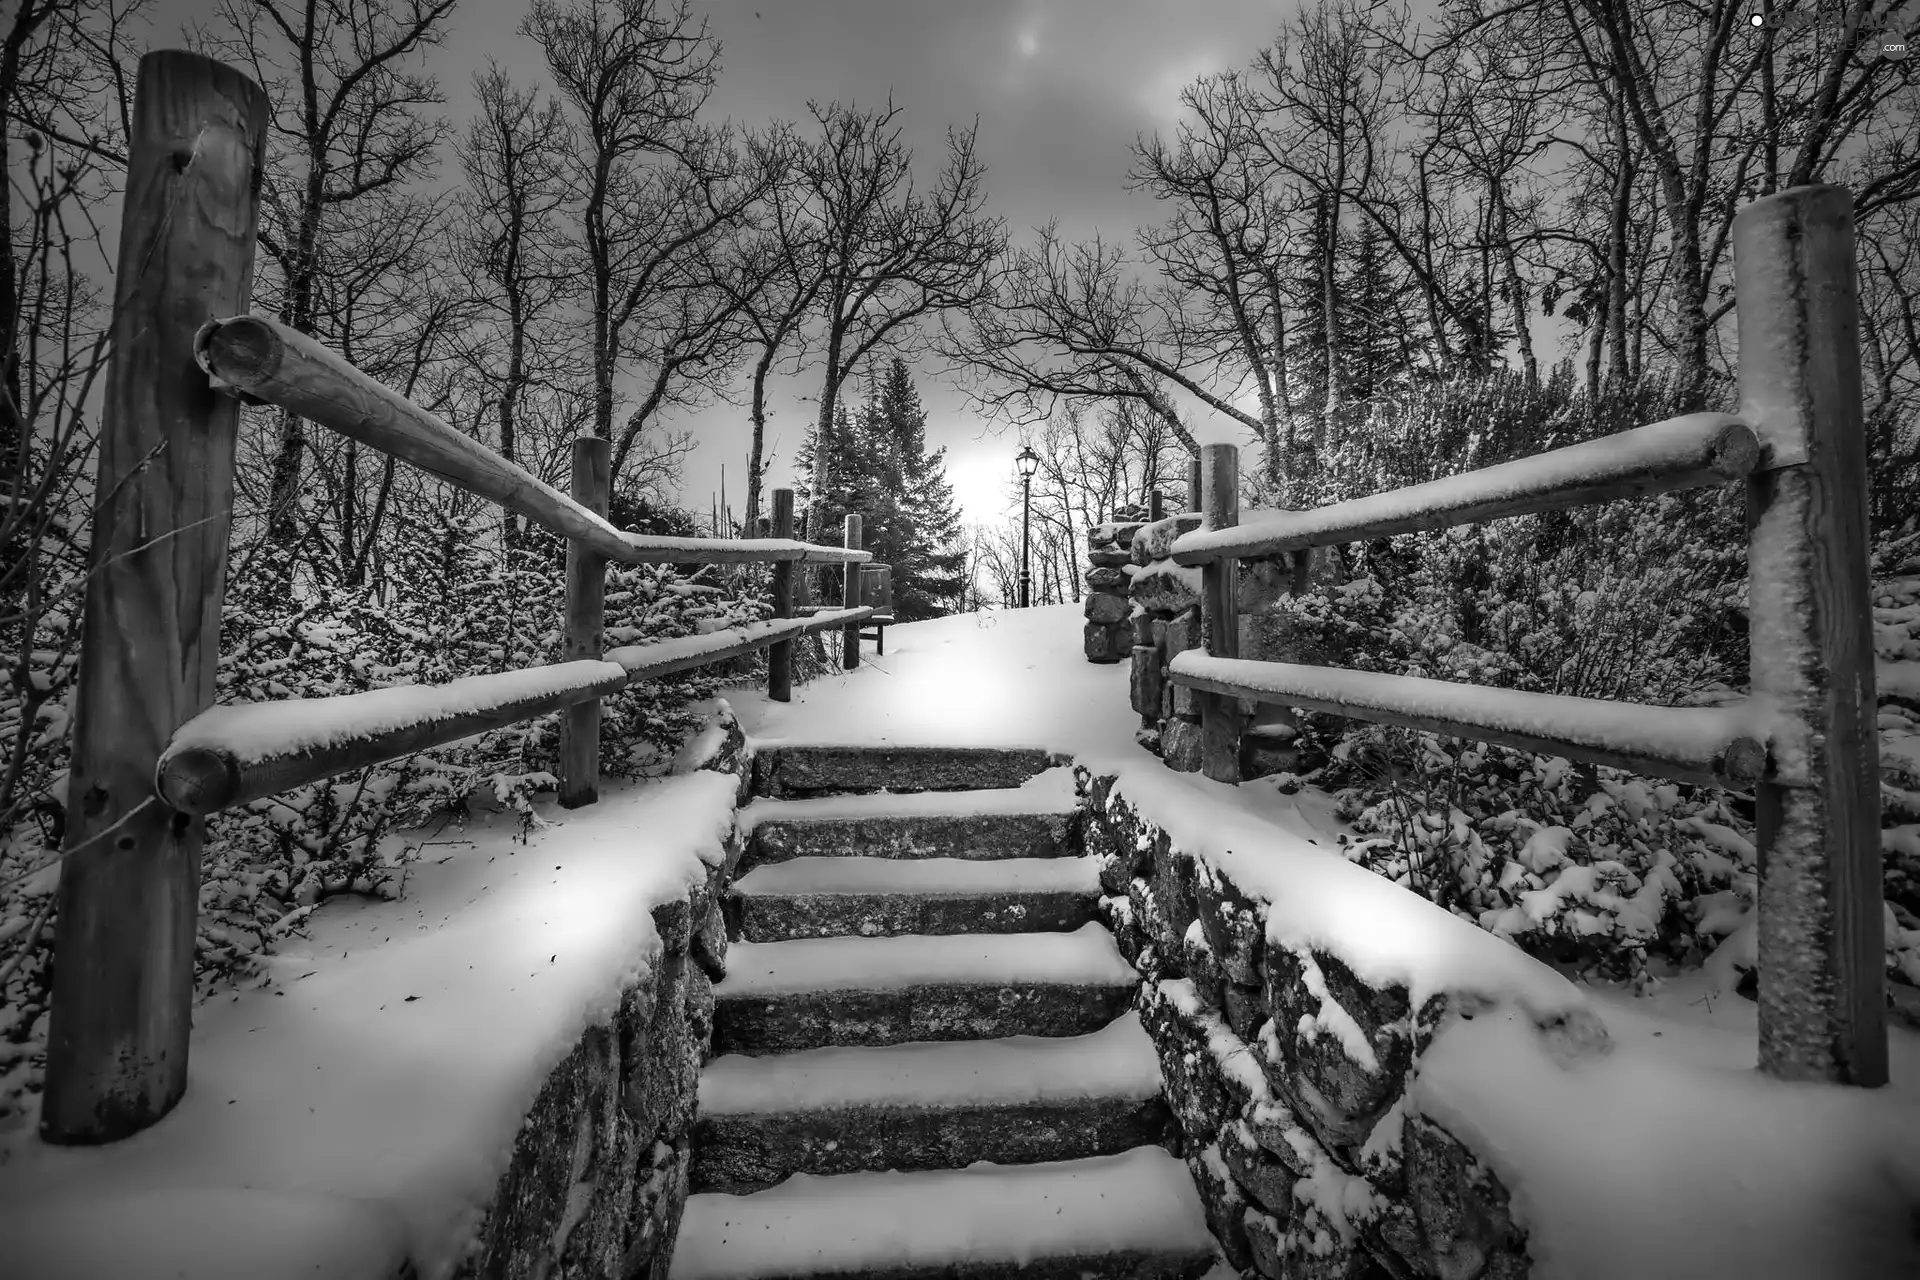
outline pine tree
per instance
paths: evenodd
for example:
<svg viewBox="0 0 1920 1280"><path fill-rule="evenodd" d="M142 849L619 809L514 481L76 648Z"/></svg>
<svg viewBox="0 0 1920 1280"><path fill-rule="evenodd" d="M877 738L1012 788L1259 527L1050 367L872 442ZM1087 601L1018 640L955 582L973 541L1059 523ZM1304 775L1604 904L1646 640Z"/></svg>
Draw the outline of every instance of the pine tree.
<svg viewBox="0 0 1920 1280"><path fill-rule="evenodd" d="M960 516L944 469L944 450L926 452L925 411L905 362L895 356L882 378L871 382L858 414L849 414L844 403L838 406L827 460L823 534L830 535L848 513L863 517L863 545L873 554L873 563L891 565L895 616L904 621L938 616L957 609L965 586ZM812 475L813 451L811 440L801 450L795 466L802 476ZM796 495L803 504L813 496L802 488Z"/></svg>
<svg viewBox="0 0 1920 1280"><path fill-rule="evenodd" d="M879 456L884 459L891 493L887 517L896 524L889 532L895 615L905 620L934 617L957 609L964 586L960 518L945 471L944 449L927 452L925 433L926 412L905 362L896 356L890 363L875 400L877 412L870 429Z"/></svg>

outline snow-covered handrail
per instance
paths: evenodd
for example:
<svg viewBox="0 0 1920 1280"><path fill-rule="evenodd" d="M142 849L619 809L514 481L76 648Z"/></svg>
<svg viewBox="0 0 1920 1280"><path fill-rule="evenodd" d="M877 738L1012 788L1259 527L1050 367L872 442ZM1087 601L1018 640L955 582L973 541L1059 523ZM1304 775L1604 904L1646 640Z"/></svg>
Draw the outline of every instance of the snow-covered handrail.
<svg viewBox="0 0 1920 1280"><path fill-rule="evenodd" d="M1747 787L1762 775L1766 762L1765 731L1758 708L1744 702L1709 708L1670 708L1491 688L1477 685L1312 665L1213 657L1195 649L1178 655L1168 666L1171 682L1205 692L1351 716L1696 783Z"/></svg>
<svg viewBox="0 0 1920 1280"><path fill-rule="evenodd" d="M1246 512L1234 527L1196 530L1173 543L1172 559L1181 566L1203 565L1221 558L1250 558L1557 509L1568 506L1727 483L1750 474L1762 455L1755 433L1739 417L1698 412L1475 471L1304 511Z"/></svg>
<svg viewBox="0 0 1920 1280"><path fill-rule="evenodd" d="M622 532L598 514L351 365L315 339L263 316L243 315L206 323L195 339L195 356L216 387L253 401L280 406L343 435L404 460L520 514L610 560L631 563L765 563L791 561L814 563L867 562L872 553L785 539L710 539L648 536Z"/></svg>
<svg viewBox="0 0 1920 1280"><path fill-rule="evenodd" d="M622 647L607 651L606 660L623 666L633 681L651 679L749 652L809 632L840 629L865 620L874 612L870 607L825 609L802 617L769 620L702 635Z"/></svg>
<svg viewBox="0 0 1920 1280"><path fill-rule="evenodd" d="M627 685L747 653L804 632L839 627L861 620L871 611L857 608L801 619L776 619L707 634L615 648L602 660L588 659L458 679L440 685L399 687L331 697L231 704L209 708L180 727L158 760L155 786L165 803L181 813L204 815L347 772L421 751L620 691Z"/></svg>

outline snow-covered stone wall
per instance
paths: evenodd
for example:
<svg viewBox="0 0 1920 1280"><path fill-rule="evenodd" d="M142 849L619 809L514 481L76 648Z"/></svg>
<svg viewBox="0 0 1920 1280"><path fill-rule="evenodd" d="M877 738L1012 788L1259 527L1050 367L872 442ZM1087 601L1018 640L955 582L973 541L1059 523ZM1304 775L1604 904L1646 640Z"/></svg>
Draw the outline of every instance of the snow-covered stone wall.
<svg viewBox="0 0 1920 1280"><path fill-rule="evenodd" d="M1268 905L1209 859L1175 847L1168 835L1104 778L1080 769L1088 851L1100 857L1104 913L1122 951L1142 974L1141 1015L1160 1056L1166 1091L1213 1231L1229 1261L1247 1277L1516 1277L1528 1274L1527 1239L1513 1219L1507 1189L1467 1144L1409 1102L1425 1051L1448 1018L1472 1018L1484 1002L1468 992L1443 991L1418 997L1405 986L1366 981L1329 946L1284 944L1269 938ZM1559 1027L1546 1033L1580 1037L1581 1028Z"/></svg>
<svg viewBox="0 0 1920 1280"><path fill-rule="evenodd" d="M1142 522L1135 520L1117 520L1090 527L1087 542L1090 567L1085 576L1083 646L1087 661L1101 664L1117 663L1127 657L1134 642L1134 628L1129 620L1128 581L1131 542Z"/></svg>
<svg viewBox="0 0 1920 1280"><path fill-rule="evenodd" d="M1201 568L1176 566L1170 558L1174 540L1200 527L1201 516L1190 511L1136 526L1114 526L1125 531L1128 564L1114 572L1123 574L1131 634L1131 706L1141 717L1140 742L1176 770L1195 773L1200 767L1200 713L1196 693L1168 680L1169 663L1182 652L1202 646ZM1290 590L1292 561L1286 557L1241 561L1237 577L1239 657L1287 661L1314 661L1290 626L1290 616L1272 607ZM1241 700L1247 727L1241 738L1239 764L1244 778L1300 769L1294 721L1287 708ZM1089 657L1094 642L1089 624ZM1087 576L1092 586L1098 567Z"/></svg>
<svg viewBox="0 0 1920 1280"><path fill-rule="evenodd" d="M699 1072L711 1042L714 982L723 972L728 940L719 904L745 843L737 827L726 846L726 857L683 897L658 904L650 913L663 947L657 962L625 988L611 1019L589 1027L549 1077L523 1123L479 1235L480 1244L455 1273L461 1277L666 1275L688 1189L689 1147ZM743 798L751 766L741 727L729 714L688 746L702 757L690 766L735 774Z"/></svg>

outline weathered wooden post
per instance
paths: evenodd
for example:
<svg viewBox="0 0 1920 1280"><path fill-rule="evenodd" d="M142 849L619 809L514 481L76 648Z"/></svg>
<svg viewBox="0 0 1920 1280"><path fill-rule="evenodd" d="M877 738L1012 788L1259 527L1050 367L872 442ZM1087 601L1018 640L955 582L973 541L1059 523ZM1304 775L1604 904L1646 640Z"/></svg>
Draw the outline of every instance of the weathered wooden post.
<svg viewBox="0 0 1920 1280"><path fill-rule="evenodd" d="M566 555L564 660L600 659L604 652L605 559L579 541L570 538ZM575 808L596 802L598 793L601 700L597 697L568 706L561 713L559 751L560 779L558 799L563 808ZM604 517L609 510L611 442L600 437L581 436L572 441L571 497L577 502Z"/></svg>
<svg viewBox="0 0 1920 1280"><path fill-rule="evenodd" d="M1770 1076L1879 1086L1888 1080L1875 684L1868 588L1867 502L1851 199L1840 185L1798 187L1751 203L1735 217L1734 236L1741 412L1766 451L1749 481L1749 595L1752 697L1773 711L1769 776L1758 785L1759 921L1758 952L1759 1062Z"/></svg>
<svg viewBox="0 0 1920 1280"><path fill-rule="evenodd" d="M1208 656L1231 658L1238 656L1237 560L1222 557L1203 565L1201 602L1203 641ZM1244 719L1235 696L1208 693L1200 695L1202 772L1208 777L1223 782L1240 782L1239 741ZM1232 528L1238 521L1238 447L1230 443L1204 444L1199 465L1202 485L1200 504L1204 529Z"/></svg>
<svg viewBox="0 0 1920 1280"><path fill-rule="evenodd" d="M843 564L843 608L856 608L860 602L860 574L858 565L850 561ZM843 664L845 669L855 669L859 662L859 624L850 622L843 630ZM845 516L844 547L850 550L862 549L863 519L856 513Z"/></svg>
<svg viewBox="0 0 1920 1280"><path fill-rule="evenodd" d="M1148 504L1149 520L1156 522L1165 517L1163 493L1156 488L1150 491Z"/></svg>
<svg viewBox="0 0 1920 1280"><path fill-rule="evenodd" d="M139 63L115 286L111 357L103 399L91 548L75 709L41 1137L62 1145L112 1142L154 1124L186 1090L203 821L169 809L155 793L155 763L176 729L214 701L239 403L215 391L195 360L195 334L208 320L246 309L250 295L268 103L260 88L236 70L190 52L158 50Z"/></svg>
<svg viewBox="0 0 1920 1280"><path fill-rule="evenodd" d="M1189 461L1188 474L1188 500L1187 511L1203 511L1203 461L1197 457Z"/></svg>
<svg viewBox="0 0 1920 1280"><path fill-rule="evenodd" d="M786 702L791 700L792 640L775 641L768 647L768 689L770 700ZM792 618L795 610L794 585L800 562L790 560L774 562L772 574L773 613L779 618ZM778 488L772 491L772 537L792 539L794 523L794 494L791 488Z"/></svg>

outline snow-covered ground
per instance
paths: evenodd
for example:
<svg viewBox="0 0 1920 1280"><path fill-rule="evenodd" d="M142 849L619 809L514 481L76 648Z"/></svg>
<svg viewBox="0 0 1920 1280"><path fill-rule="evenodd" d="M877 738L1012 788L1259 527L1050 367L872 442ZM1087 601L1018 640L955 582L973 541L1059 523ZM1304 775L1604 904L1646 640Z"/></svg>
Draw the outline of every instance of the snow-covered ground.
<svg viewBox="0 0 1920 1280"><path fill-rule="evenodd" d="M1309 788L1287 797L1264 781L1233 787L1170 771L1134 744L1126 665L1091 665L1081 657L1079 608L1071 605L938 620L890 630L886 657L863 656L861 669L813 681L782 706L749 689L728 695L750 736L760 739L1033 745L1070 752L1095 771L1119 775L1119 790L1186 849L1218 860L1276 904L1269 929L1339 950L1372 980L1401 979L1418 991L1460 986L1513 1001L1443 1035L1425 1062L1415 1101L1479 1150L1513 1191L1515 1214L1528 1229L1538 1280L1680 1280L1736 1275L1746 1280L1843 1280L1920 1275L1920 1034L1892 1028L1892 1084L1872 1091L1780 1083L1757 1074L1756 1007L1697 973L1669 981L1648 997L1570 983L1501 940L1351 864L1333 849L1342 830L1330 798ZM1610 1031L1610 1049L1597 1054L1540 1037L1520 1009L1596 1016Z"/></svg>
<svg viewBox="0 0 1920 1280"><path fill-rule="evenodd" d="M1187 847L1227 862L1242 882L1276 899L1275 929L1355 955L1365 977L1480 989L1535 1010L1597 1015L1612 1032L1609 1053L1559 1055L1520 1017L1484 1016L1435 1043L1417 1098L1485 1155L1511 1188L1543 1280L1909 1276L1920 1191L1920 1035L1894 1030L1892 1085L1872 1092L1768 1082L1755 1074L1754 1006L1689 976L1644 999L1573 985L1472 924L1423 904L1337 854L1331 799L1309 789L1287 797L1265 782L1235 788L1168 771L1134 744L1125 668L1084 662L1077 605L892 627L886 655L796 689L789 705L747 688L728 695L750 736L768 740L1046 746L1120 778L1122 791ZM197 1009L190 1092L155 1129L104 1150L49 1149L24 1132L0 1140L0 1274L43 1277L383 1276L409 1253L431 1278L450 1265L507 1162L515 1130L549 1070L656 950L647 909L681 892L718 853L733 801L730 778L699 773L636 786L609 785L593 808L542 814L558 824L517 844L510 815L478 820L426 850L400 902L329 901L275 961L275 981Z"/></svg>
<svg viewBox="0 0 1920 1280"><path fill-rule="evenodd" d="M178 1108L152 1129L104 1149L50 1148L22 1129L0 1140L0 1275L31 1280L316 1277L390 1277L409 1255L428 1279L445 1274L463 1247L508 1163L519 1124L552 1069L659 952L648 911L704 876L703 860L718 861L732 816L733 778L705 771L638 785L605 783L599 804L570 812L539 806L553 826L520 843L514 814L496 814L447 831L423 851L398 902L333 898L311 917L308 937L288 940L273 959L271 985L223 996L196 1009L188 1092Z"/></svg>

